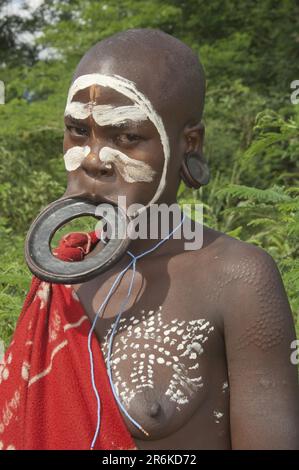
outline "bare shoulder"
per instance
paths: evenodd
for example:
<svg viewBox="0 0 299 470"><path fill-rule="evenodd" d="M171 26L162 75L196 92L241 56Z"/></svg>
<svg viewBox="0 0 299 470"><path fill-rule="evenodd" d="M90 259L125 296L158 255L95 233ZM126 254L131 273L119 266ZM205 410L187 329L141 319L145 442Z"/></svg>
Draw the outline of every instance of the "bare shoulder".
<svg viewBox="0 0 299 470"><path fill-rule="evenodd" d="M267 251L262 248L246 242L237 239L219 231L204 226L203 236L204 240L202 248L206 255L210 260L209 266L211 270L216 270L219 277L226 280L227 283L233 280L242 279L251 283L260 276L264 277L279 277L279 272L276 263L271 255ZM200 255L200 249L197 254Z"/></svg>
<svg viewBox="0 0 299 470"><path fill-rule="evenodd" d="M218 309L222 321L230 391L230 410L231 440L233 449L298 449L299 425L299 413L297 367L291 360L291 346L296 337L292 314L280 273L276 263L266 250L214 231L207 233L206 239L207 258L210 259L207 276L210 280L209 301Z"/></svg>
<svg viewBox="0 0 299 470"><path fill-rule="evenodd" d="M227 331L233 331L237 333L234 337L237 349L246 347L246 345L253 344L264 350L279 344L285 339L290 340L295 337L294 325L290 306L280 272L273 257L264 249L236 239L219 232L208 234L207 239L213 240L207 247L210 260L209 275L213 281L209 296L212 301L219 306Z"/></svg>

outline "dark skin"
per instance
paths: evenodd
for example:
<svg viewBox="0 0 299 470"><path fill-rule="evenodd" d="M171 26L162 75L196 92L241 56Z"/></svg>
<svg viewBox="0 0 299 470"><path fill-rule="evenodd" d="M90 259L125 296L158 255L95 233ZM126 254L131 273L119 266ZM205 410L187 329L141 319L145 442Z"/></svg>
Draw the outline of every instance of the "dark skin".
<svg viewBox="0 0 299 470"><path fill-rule="evenodd" d="M171 239L154 252L139 260L131 297L122 316L124 321L114 336L113 350L115 359L120 354L128 352L126 359L118 362L113 370L114 383L119 379L119 390L123 391L121 383L129 384L124 395L132 395L126 411L149 433L144 435L123 413L124 419L139 449L298 449L299 437L299 410L297 369L290 361L290 346L295 334L291 311L280 275L273 259L263 250L203 226L203 248L192 251L184 251L184 240ZM73 146L89 145L91 151L77 170L68 173L68 186L65 195L85 195L94 200L116 201L118 195L126 195L128 205L135 202L146 204L156 191L163 165L163 151L159 135L154 125L148 121L137 126L116 129L108 126L99 127L91 116L80 122L65 117L64 153ZM153 363L153 387L136 388L132 373L141 356L133 357L134 344L140 353L145 352L144 364L151 354L158 355L160 329L177 321L185 322L182 327L203 319L212 329L208 335L207 327L202 330L207 337L201 354L193 362L190 355L181 355L179 377L187 369L189 381L201 377L203 385L186 393L188 400L179 406L166 393L174 370L161 361ZM159 202L174 203L180 179L181 163L185 153L192 150L202 152L204 128L200 122L177 129L172 113L158 108L158 93L148 87L148 79L140 75L136 81L138 88L151 99L162 118L170 140L171 158L166 187ZM97 156L103 146L117 148L131 157L149 163L156 172L156 179L150 183L129 183L124 181L114 165L108 171ZM116 276L128 263L130 259L126 254L121 261L107 272L84 284L73 286L84 308L91 321L109 290ZM104 311L103 318L98 319L95 331L107 360L107 338L111 333L111 326L128 289L131 273L127 271ZM74 100L117 106L133 103L114 89L92 86L75 94ZM158 240L136 240L131 242L130 249L136 255L156 244ZM176 357L181 339L174 331L166 348L171 358ZM154 322L154 336L146 337L148 322L149 315ZM119 67L116 72L112 60L110 69L105 66L105 74L120 73ZM179 123L185 121L178 108L176 118ZM94 65L96 72L104 73L99 65ZM151 62L151 68L155 71L155 63ZM141 327L141 336L135 329ZM91 73L89 69L80 73ZM126 350L124 344L130 345Z"/></svg>

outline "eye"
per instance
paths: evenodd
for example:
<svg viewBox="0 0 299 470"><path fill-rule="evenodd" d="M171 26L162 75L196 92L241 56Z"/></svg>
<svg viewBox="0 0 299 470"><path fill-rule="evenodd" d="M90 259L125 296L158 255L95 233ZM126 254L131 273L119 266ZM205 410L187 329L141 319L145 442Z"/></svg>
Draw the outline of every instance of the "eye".
<svg viewBox="0 0 299 470"><path fill-rule="evenodd" d="M140 141L141 139L142 141L142 137L139 135L131 133L124 133L117 136L116 137L116 141L117 141L122 144L126 144Z"/></svg>
<svg viewBox="0 0 299 470"><path fill-rule="evenodd" d="M73 126L75 125L69 126L71 125L66 125L66 129L73 135L78 137L87 136L88 134L88 130L85 128L78 126Z"/></svg>

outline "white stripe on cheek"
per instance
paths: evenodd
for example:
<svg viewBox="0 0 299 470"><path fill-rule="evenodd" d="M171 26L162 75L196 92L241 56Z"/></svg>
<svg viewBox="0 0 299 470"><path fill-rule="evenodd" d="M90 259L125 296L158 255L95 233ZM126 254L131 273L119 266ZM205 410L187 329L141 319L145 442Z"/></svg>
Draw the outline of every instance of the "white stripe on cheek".
<svg viewBox="0 0 299 470"><path fill-rule="evenodd" d="M101 161L108 163L113 163L125 181L129 183L142 182L152 182L156 173L151 166L144 162L138 161L129 157L123 153L115 149L108 147L103 147L100 152L99 156Z"/></svg>
<svg viewBox="0 0 299 470"><path fill-rule="evenodd" d="M64 158L65 166L67 171L73 171L80 167L81 164L85 157L89 154L91 150L89 146L79 147L81 146L75 146L71 148L65 153Z"/></svg>

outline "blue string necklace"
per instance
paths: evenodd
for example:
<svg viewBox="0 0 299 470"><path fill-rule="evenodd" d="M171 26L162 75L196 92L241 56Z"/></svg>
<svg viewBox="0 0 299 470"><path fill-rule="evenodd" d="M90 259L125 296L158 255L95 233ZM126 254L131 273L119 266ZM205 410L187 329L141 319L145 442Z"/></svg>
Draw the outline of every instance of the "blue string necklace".
<svg viewBox="0 0 299 470"><path fill-rule="evenodd" d="M120 318L130 297L136 270L136 264L137 260L156 250L156 249L170 238L176 230L178 230L183 223L186 216L184 214L180 223L164 238L151 248L136 256L129 251L125 252L132 258L129 263L117 276L106 297L96 313L93 323L88 336L88 348L90 360L90 369L92 386L97 400L97 423L96 428L90 449L93 449L99 433L101 418L101 404L99 394L95 384L94 367L94 363L91 345L92 334L94 330L98 318L100 318L100 314L109 300L115 289L126 272L132 267L132 275L127 295L126 296L122 303L110 337L108 353L108 375L114 396L119 405L119 406L131 422L146 435L149 436L146 430L130 416L118 397L112 380L110 359L114 335L117 329Z"/></svg>

